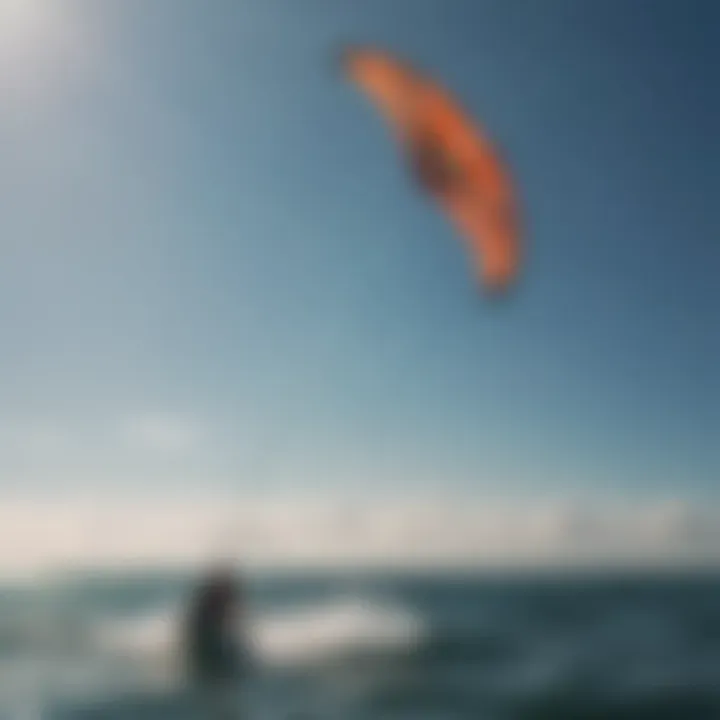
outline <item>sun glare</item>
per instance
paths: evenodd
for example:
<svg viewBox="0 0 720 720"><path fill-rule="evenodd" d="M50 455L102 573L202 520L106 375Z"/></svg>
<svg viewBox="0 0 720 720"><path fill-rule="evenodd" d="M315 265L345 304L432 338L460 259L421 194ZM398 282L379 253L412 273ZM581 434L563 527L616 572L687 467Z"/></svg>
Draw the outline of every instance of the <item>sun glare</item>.
<svg viewBox="0 0 720 720"><path fill-rule="evenodd" d="M0 0L0 60L5 71L12 70L22 71L24 63L30 63L50 56L63 44L67 41L68 21L67 12L69 4L61 0Z"/></svg>
<svg viewBox="0 0 720 720"><path fill-rule="evenodd" d="M58 88L58 79L69 72L69 64L77 60L79 51L83 49L76 17L70 17L71 3L60 0L0 0L0 101L21 97L46 97L53 94Z"/></svg>
<svg viewBox="0 0 720 720"><path fill-rule="evenodd" d="M7 48L8 45L18 45L30 39L43 29L47 15L52 13L52 7L51 3L38 0L0 0L0 39L3 47Z"/></svg>

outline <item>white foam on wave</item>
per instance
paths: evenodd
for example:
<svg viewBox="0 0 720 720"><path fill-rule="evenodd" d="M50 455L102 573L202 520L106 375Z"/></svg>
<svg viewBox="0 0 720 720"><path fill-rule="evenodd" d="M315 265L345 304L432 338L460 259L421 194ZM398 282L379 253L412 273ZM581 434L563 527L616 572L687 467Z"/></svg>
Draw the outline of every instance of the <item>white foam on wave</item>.
<svg viewBox="0 0 720 720"><path fill-rule="evenodd" d="M312 663L368 651L399 651L413 647L424 638L426 630L421 618L406 608L356 597L284 611L266 612L248 617L252 652L261 663L276 666ZM100 647L106 652L152 663L156 667L172 668L179 655L180 621L182 616L178 610L165 610L121 620L104 621L97 629L96 639Z"/></svg>
<svg viewBox="0 0 720 720"><path fill-rule="evenodd" d="M378 604L356 598L283 614L269 615L259 620L252 634L253 643L263 660L276 663L321 660L355 652L375 650L397 651L411 647L420 641L425 632L424 625L419 617L405 608Z"/></svg>

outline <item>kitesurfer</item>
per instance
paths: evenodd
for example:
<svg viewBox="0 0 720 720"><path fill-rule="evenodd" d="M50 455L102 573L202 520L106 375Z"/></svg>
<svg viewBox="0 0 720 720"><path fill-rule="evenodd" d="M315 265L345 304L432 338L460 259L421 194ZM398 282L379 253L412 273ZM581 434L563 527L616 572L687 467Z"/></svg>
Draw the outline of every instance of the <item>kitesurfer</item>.
<svg viewBox="0 0 720 720"><path fill-rule="evenodd" d="M230 569L222 567L212 571L201 583L194 594L186 621L185 634L185 645L187 666L190 682L203 687L227 684L239 679L242 659L239 626L242 620L242 605L241 588Z"/></svg>

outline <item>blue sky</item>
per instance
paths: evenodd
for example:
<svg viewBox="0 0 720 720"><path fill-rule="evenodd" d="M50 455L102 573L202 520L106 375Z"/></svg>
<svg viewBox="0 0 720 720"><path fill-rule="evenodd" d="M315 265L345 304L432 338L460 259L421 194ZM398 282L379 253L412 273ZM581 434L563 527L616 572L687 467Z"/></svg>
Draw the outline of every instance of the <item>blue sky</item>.
<svg viewBox="0 0 720 720"><path fill-rule="evenodd" d="M210 4L186 0L65 1L50 11L38 1L8 12L13 41L0 56L0 323L1 333L0 490L161 489L246 492L261 489L413 494L425 490L474 496L717 499L720 474L720 350L717 216L718 160L714 146L720 102L713 81L719 55L708 2L531 0L218 0ZM478 298L461 244L440 214L414 190L379 118L333 68L333 52L345 40L376 43L420 62L453 88L501 145L515 171L527 229L528 260L518 292L501 306Z"/></svg>

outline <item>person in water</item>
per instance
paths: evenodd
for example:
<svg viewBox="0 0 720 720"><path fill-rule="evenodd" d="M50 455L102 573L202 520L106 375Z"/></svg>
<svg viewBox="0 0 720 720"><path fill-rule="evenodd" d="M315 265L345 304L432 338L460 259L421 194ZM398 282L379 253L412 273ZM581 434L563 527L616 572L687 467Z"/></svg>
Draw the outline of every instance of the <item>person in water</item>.
<svg viewBox="0 0 720 720"><path fill-rule="evenodd" d="M242 655L238 632L238 622L241 618L242 610L241 588L230 569L218 568L210 573L199 586L194 594L186 621L185 636L185 645L188 674L192 684L204 687L225 685L239 678L242 668Z"/></svg>

